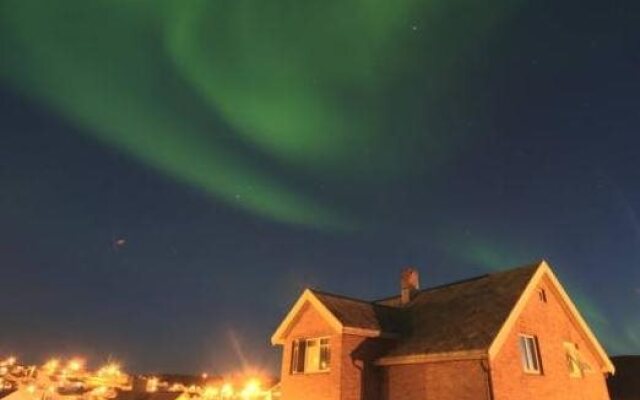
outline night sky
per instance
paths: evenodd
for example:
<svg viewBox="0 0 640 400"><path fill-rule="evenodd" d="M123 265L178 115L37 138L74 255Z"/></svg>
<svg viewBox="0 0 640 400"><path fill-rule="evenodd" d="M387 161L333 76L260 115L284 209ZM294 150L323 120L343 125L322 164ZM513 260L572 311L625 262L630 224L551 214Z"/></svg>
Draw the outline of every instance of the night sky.
<svg viewBox="0 0 640 400"><path fill-rule="evenodd" d="M229 372L248 366L276 371L279 353L269 345L269 337L301 290L307 286L367 298L385 297L399 291L399 270L408 264L419 267L423 287L547 259L611 354L640 353L640 29L640 6L637 1L478 0L331 0L315 1L213 0L142 0L133 2L0 0L0 354L13 353L36 363L50 356L83 354L96 363L112 355L132 371Z"/></svg>

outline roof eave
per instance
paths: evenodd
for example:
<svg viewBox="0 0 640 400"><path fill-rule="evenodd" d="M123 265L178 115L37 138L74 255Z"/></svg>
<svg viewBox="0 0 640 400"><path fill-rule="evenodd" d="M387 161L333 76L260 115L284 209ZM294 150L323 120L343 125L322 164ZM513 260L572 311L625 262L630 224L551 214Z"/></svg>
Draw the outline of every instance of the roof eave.
<svg viewBox="0 0 640 400"><path fill-rule="evenodd" d="M308 303L312 305L335 331L342 332L344 327L340 321L330 311L317 297L310 289L305 289L285 318L275 331L271 338L272 345L283 345L285 342L285 337L290 325L294 322L295 318L302 309L304 305Z"/></svg>
<svg viewBox="0 0 640 400"><path fill-rule="evenodd" d="M348 334L365 337L376 338L395 338L399 336L392 333L384 332L380 330L345 326L324 304L310 289L306 289L298 299L285 318L271 337L271 341L272 345L283 345L285 342L286 333L298 314L306 303L311 304L329 324L333 328L336 333L343 334Z"/></svg>
<svg viewBox="0 0 640 400"><path fill-rule="evenodd" d="M416 364L450 361L478 360L488 359L488 354L486 350L465 350L461 351L415 354L400 356L383 357L375 361L375 365L382 366Z"/></svg>
<svg viewBox="0 0 640 400"><path fill-rule="evenodd" d="M399 335L394 333L386 332L379 330L361 328L355 327L351 327L345 326L342 330L341 334L349 334L357 336L367 337L374 338L378 338L395 339L399 337Z"/></svg>

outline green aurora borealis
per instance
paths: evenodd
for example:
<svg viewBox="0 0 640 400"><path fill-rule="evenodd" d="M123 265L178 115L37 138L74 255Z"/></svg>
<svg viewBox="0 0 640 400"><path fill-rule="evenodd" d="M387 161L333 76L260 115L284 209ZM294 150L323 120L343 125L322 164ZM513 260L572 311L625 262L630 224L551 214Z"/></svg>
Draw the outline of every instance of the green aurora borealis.
<svg viewBox="0 0 640 400"><path fill-rule="evenodd" d="M203 1L134 1L111 6L109 1L67 1L64 8L55 2L6 0L1 3L0 26L2 53L9 55L0 62L0 76L18 90L56 110L96 138L181 181L196 186L233 205L278 221L319 227L348 228L358 225L339 198L324 198L303 183L321 181L331 185L362 185L391 179L416 167L432 169L452 153L452 145L465 136L465 130L440 127L435 117L444 112L464 112L464 102L453 95L465 75L464 56L491 34L491 28L509 14L506 5L495 2L490 8L472 1L341 1L323 2ZM294 171L300 184L294 190L281 171ZM465 26L464 34L455 26L439 22L459 13L454 22Z"/></svg>

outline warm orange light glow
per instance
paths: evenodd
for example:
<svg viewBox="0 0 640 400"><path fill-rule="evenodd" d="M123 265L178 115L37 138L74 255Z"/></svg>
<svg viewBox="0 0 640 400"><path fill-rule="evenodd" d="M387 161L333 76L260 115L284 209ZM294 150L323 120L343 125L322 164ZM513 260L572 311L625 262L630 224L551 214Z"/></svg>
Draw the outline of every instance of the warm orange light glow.
<svg viewBox="0 0 640 400"><path fill-rule="evenodd" d="M74 358L69 361L68 366L68 367L71 371L76 372L80 371L84 366L84 360L79 358Z"/></svg>
<svg viewBox="0 0 640 400"><path fill-rule="evenodd" d="M185 390L185 388L183 384L179 383L173 383L169 389L170 392L184 392Z"/></svg>
<svg viewBox="0 0 640 400"><path fill-rule="evenodd" d="M203 392L203 397L210 399L218 396L220 392L220 391L218 388L214 387L206 387Z"/></svg>
<svg viewBox="0 0 640 400"><path fill-rule="evenodd" d="M0 362L0 366L11 366L15 364L17 360L16 359L14 356L11 356L1 361Z"/></svg>
<svg viewBox="0 0 640 400"><path fill-rule="evenodd" d="M107 387L103 386L101 386L94 389L93 393L96 395L101 396L105 395L107 392Z"/></svg>
<svg viewBox="0 0 640 400"><path fill-rule="evenodd" d="M78 357L67 359L51 358L39 366L10 366L16 362L15 357L0 359L0 388L18 389L30 394L33 400L54 399L59 393L63 395L68 392L87 391L87 399L100 400L112 399L119 390L131 390L131 379L118 362L110 362L95 370L88 370L85 359ZM271 400L270 391L263 388L263 374L258 370L227 375L221 383L217 377L211 381L208 372L201 373L202 382L189 386L183 384L162 381L158 376L147 376L145 391L150 392L166 391L179 392L194 400Z"/></svg>
<svg viewBox="0 0 640 400"><path fill-rule="evenodd" d="M252 399L260 395L261 391L261 384L259 380L257 379L250 379L246 384L244 388L241 393L241 397L244 399Z"/></svg>
<svg viewBox="0 0 640 400"><path fill-rule="evenodd" d="M152 377L147 380L147 384L146 388L147 392L156 392L158 389L159 379L156 377Z"/></svg>
<svg viewBox="0 0 640 400"><path fill-rule="evenodd" d="M229 398L233 396L234 391L232 386L230 383L226 383L222 386L221 393L222 397L225 398Z"/></svg>
<svg viewBox="0 0 640 400"><path fill-rule="evenodd" d="M52 374L56 371L60 364L59 360L54 358L49 360L44 364L43 368L45 369L47 373Z"/></svg>
<svg viewBox="0 0 640 400"><path fill-rule="evenodd" d="M116 377L121 375L121 368L119 364L115 363L110 363L98 369L98 375L101 376L105 376Z"/></svg>

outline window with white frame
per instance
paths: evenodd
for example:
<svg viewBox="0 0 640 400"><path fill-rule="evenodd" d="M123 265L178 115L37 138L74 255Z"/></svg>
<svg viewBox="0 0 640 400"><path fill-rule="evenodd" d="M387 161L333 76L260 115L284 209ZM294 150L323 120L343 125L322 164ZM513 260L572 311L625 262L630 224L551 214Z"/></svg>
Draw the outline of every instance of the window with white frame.
<svg viewBox="0 0 640 400"><path fill-rule="evenodd" d="M323 372L328 371L330 366L331 353L330 342L330 338L312 338L310 339L302 339L294 340L292 349L291 370L291 374L297 374Z"/></svg>
<svg viewBox="0 0 640 400"><path fill-rule="evenodd" d="M525 372L533 374L542 374L542 368L537 338L532 335L521 334L519 337L519 344L520 348L522 365Z"/></svg>

